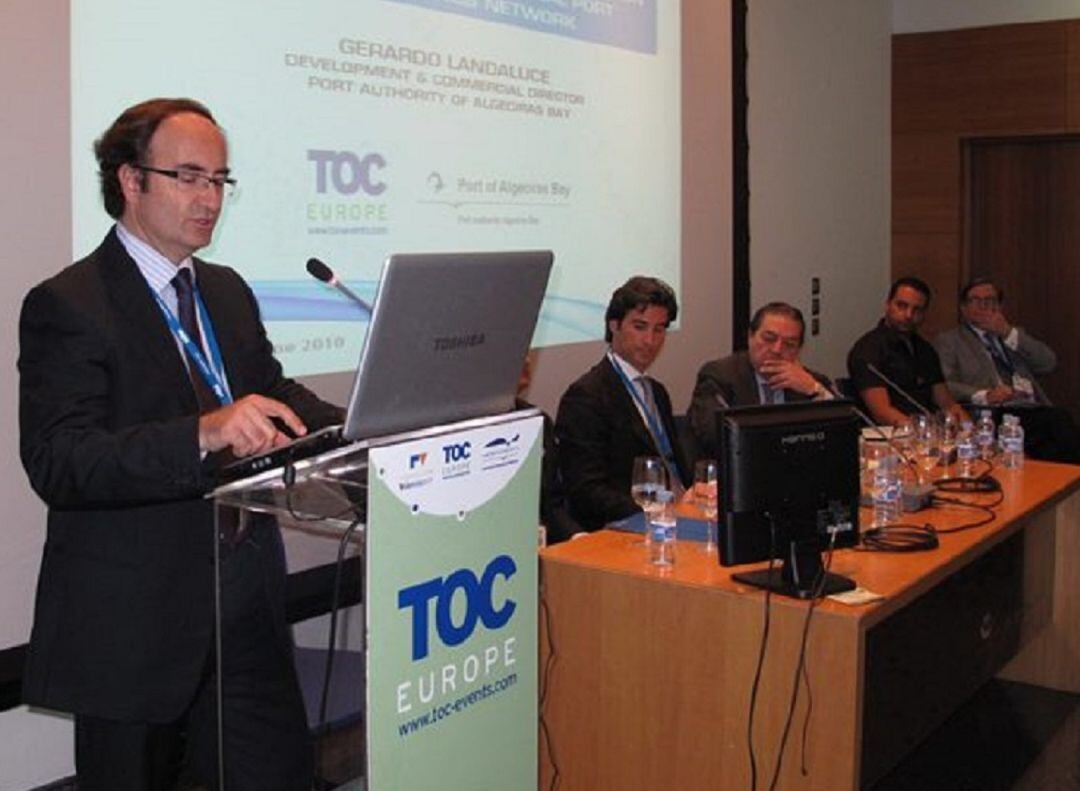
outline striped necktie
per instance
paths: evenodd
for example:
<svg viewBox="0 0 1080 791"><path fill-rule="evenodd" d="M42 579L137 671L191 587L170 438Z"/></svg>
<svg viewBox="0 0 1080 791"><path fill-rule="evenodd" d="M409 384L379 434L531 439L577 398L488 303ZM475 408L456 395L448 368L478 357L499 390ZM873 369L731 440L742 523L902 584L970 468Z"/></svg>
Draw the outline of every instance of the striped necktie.
<svg viewBox="0 0 1080 791"><path fill-rule="evenodd" d="M674 493L676 498L681 497L685 490L675 461L670 455L664 452L664 445L659 437L654 434L653 427L662 432L666 431L658 409L656 403L651 381L649 377L642 375L635 379L641 388L644 405L647 413L646 426L663 459L668 473L669 483L668 488ZM669 439L668 447L672 447Z"/></svg>
<svg viewBox="0 0 1080 791"><path fill-rule="evenodd" d="M204 349L196 316L193 286L191 272L185 268L181 268L171 282L175 289L178 303L178 316L181 326L199 349ZM189 376L197 399L200 415L215 410L221 405L210 387L205 381L198 368L185 351Z"/></svg>

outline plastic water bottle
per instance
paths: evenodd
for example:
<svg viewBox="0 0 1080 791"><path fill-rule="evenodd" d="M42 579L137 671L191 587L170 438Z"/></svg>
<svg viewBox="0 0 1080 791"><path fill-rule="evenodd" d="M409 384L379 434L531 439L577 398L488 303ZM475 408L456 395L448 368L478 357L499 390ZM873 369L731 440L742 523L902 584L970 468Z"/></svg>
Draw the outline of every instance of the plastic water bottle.
<svg viewBox="0 0 1080 791"><path fill-rule="evenodd" d="M671 567L675 564L676 530L677 520L675 510L674 496L671 491L665 490L659 493L657 497L657 506L650 514L649 530L650 534L649 549L650 560L652 564L663 567Z"/></svg>
<svg viewBox="0 0 1080 791"><path fill-rule="evenodd" d="M994 454L995 432L995 427L991 412L984 410L980 412L976 428L976 440L981 458L985 460L990 460Z"/></svg>
<svg viewBox="0 0 1080 791"><path fill-rule="evenodd" d="M1024 462L1024 431L1017 416L1007 414L1002 417L1002 424L999 431L999 438L1002 454L1002 464L1007 469L1022 469Z"/></svg>
<svg viewBox="0 0 1080 791"><path fill-rule="evenodd" d="M961 426L957 441L957 455L959 467L959 473L961 477L969 478L974 476L974 462L979 452L976 442L975 428L970 421L964 421Z"/></svg>
<svg viewBox="0 0 1080 791"><path fill-rule="evenodd" d="M901 510L901 481L898 458L895 454L889 453L878 458L876 467L873 472L872 502L873 506L873 521L872 526L876 528L899 522Z"/></svg>

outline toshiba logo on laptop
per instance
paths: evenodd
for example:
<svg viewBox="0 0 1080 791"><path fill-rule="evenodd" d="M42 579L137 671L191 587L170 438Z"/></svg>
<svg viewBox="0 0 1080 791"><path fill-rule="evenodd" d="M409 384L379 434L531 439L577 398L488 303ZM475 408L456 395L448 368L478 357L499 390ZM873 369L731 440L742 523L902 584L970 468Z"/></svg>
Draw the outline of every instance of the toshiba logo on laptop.
<svg viewBox="0 0 1080 791"><path fill-rule="evenodd" d="M434 338L434 347L435 351L447 351L478 346L485 343L485 334L483 332L451 336L443 336Z"/></svg>

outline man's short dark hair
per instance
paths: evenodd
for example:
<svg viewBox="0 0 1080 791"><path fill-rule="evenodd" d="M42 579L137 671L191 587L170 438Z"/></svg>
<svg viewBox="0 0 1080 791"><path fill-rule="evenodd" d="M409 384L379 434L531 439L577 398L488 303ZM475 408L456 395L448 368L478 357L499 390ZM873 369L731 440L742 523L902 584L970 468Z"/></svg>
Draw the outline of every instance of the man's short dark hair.
<svg viewBox="0 0 1080 791"><path fill-rule="evenodd" d="M802 311L786 302L774 301L758 308L752 316L749 327L750 333L756 333L760 327L766 315L778 315L786 317L798 323L800 328L799 343L803 344L805 336L805 323Z"/></svg>
<svg viewBox="0 0 1080 791"><path fill-rule="evenodd" d="M1004 302L1004 290L992 278L983 276L973 278L961 287L959 294L959 299L961 303L966 302L972 289L982 286L989 285L994 288L997 300L1000 302Z"/></svg>
<svg viewBox="0 0 1080 791"><path fill-rule="evenodd" d="M613 320L620 323L627 313L654 305L667 309L668 325L676 319L678 310L675 293L665 282L657 278L644 276L634 276L614 291L605 314L605 341L609 342L613 339L609 323Z"/></svg>
<svg viewBox="0 0 1080 791"><path fill-rule="evenodd" d="M905 276L899 278L893 282L888 293L887 300L892 300L895 296L899 288L906 286L915 290L922 294L926 299L926 301L928 307L932 297L932 293L929 286L926 282L919 278L911 276Z"/></svg>
<svg viewBox="0 0 1080 791"><path fill-rule="evenodd" d="M215 119L204 105L194 100L185 98L155 98L135 105L125 110L94 144L94 152L98 162L102 196L106 211L113 219L118 219L123 215L126 204L118 174L119 168L124 165L146 164L151 139L161 123L171 116L186 113L194 113L204 117L216 125Z"/></svg>

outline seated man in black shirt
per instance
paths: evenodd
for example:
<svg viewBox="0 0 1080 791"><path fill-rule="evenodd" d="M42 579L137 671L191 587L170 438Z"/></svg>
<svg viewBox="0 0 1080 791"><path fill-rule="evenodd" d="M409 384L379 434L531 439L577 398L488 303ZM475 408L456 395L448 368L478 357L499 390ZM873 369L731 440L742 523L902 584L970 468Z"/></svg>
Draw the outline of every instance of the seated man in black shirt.
<svg viewBox="0 0 1080 791"><path fill-rule="evenodd" d="M877 327L860 338L849 352L847 364L853 386L873 419L881 425L904 425L915 413L942 411L954 414L960 420L968 419L967 415L955 400L946 385L938 354L932 345L917 333L932 295L928 285L916 277L902 277L892 284L885 305L885 312Z"/></svg>

